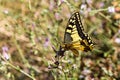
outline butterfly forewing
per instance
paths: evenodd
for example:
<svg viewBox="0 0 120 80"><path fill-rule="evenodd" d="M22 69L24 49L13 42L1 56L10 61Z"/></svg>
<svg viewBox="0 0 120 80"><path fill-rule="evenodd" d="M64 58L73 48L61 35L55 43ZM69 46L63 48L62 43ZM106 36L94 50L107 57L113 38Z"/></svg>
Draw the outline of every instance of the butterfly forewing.
<svg viewBox="0 0 120 80"><path fill-rule="evenodd" d="M64 40L65 48L69 50L69 49L75 52L77 52L76 50L88 51L92 50L93 46L92 40L90 39L86 33L84 33L84 31L82 23L80 18L80 14L81 13L77 12L75 13L71 16L69 20L65 31ZM79 53L75 53L77 54Z"/></svg>
<svg viewBox="0 0 120 80"><path fill-rule="evenodd" d="M65 31L64 39L64 43L69 44L70 44L74 41L77 41L82 39L80 38L77 30L76 23L77 18L76 13L72 15L69 20ZM82 27L82 26L81 25L81 27Z"/></svg>

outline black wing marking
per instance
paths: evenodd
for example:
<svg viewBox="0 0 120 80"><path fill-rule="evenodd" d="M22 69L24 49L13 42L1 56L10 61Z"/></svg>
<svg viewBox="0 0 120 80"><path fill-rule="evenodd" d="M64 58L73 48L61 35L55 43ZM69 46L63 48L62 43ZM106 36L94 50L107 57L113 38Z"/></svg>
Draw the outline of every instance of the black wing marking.
<svg viewBox="0 0 120 80"><path fill-rule="evenodd" d="M92 44L92 41L88 35L89 34L84 33L83 31L84 31L82 23L80 17L80 13L78 12L75 13L76 15L75 14L76 18L76 25L79 36L84 40L88 40L87 41L89 45Z"/></svg>

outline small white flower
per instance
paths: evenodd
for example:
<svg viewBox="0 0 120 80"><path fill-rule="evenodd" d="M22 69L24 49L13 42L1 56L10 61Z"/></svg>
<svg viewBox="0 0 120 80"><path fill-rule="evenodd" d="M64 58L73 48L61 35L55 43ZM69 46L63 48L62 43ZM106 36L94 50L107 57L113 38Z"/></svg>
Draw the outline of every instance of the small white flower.
<svg viewBox="0 0 120 80"><path fill-rule="evenodd" d="M75 64L73 64L73 68L76 69L77 67L77 65Z"/></svg>
<svg viewBox="0 0 120 80"><path fill-rule="evenodd" d="M90 74L92 72L88 69L85 69L81 72L85 75Z"/></svg>
<svg viewBox="0 0 120 80"><path fill-rule="evenodd" d="M86 4L82 4L80 8L82 10L86 10L87 9L87 5Z"/></svg>
<svg viewBox="0 0 120 80"><path fill-rule="evenodd" d="M118 30L119 35L120 34L120 30Z"/></svg>
<svg viewBox="0 0 120 80"><path fill-rule="evenodd" d="M120 38L116 38L115 41L116 43L120 44Z"/></svg>
<svg viewBox="0 0 120 80"><path fill-rule="evenodd" d="M3 12L4 14L8 14L10 12L8 10L4 10Z"/></svg>
<svg viewBox="0 0 120 80"><path fill-rule="evenodd" d="M4 52L3 55L5 58L6 59L8 60L10 57L8 54L9 53Z"/></svg>
<svg viewBox="0 0 120 80"><path fill-rule="evenodd" d="M71 60L67 60L68 63L70 64L72 61Z"/></svg>
<svg viewBox="0 0 120 80"><path fill-rule="evenodd" d="M80 12L81 14L85 14L85 13L87 9L87 5L86 4L82 4L80 7Z"/></svg>
<svg viewBox="0 0 120 80"><path fill-rule="evenodd" d="M115 13L115 9L112 5L111 7L108 7L108 12L113 13Z"/></svg>
<svg viewBox="0 0 120 80"><path fill-rule="evenodd" d="M80 75L79 78L82 79L85 77L82 75Z"/></svg>

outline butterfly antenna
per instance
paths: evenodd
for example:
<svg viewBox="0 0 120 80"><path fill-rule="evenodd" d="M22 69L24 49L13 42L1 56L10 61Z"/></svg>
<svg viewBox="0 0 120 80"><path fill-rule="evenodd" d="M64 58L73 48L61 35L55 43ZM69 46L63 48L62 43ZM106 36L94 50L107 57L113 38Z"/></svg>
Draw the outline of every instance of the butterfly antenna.
<svg viewBox="0 0 120 80"><path fill-rule="evenodd" d="M57 51L53 45L52 47L53 50L56 54L57 52Z"/></svg>

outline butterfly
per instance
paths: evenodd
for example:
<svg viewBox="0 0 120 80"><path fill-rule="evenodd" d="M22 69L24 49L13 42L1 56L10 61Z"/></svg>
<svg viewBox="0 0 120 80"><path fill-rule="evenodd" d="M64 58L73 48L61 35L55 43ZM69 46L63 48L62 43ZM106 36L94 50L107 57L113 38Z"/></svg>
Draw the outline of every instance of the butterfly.
<svg viewBox="0 0 120 80"><path fill-rule="evenodd" d="M91 39L88 35L88 34L85 33L83 27L80 16L80 13L79 12L75 12L74 15L73 13L69 20L66 28L65 31L63 44L59 46L61 47L59 49L57 52L54 48L54 50L56 54L57 59L59 56L63 57L65 52L65 51L70 50L72 51L75 56L78 56L79 54L78 50L79 50L87 52L92 50L93 48L93 43ZM54 63L58 65L60 63L57 61Z"/></svg>

